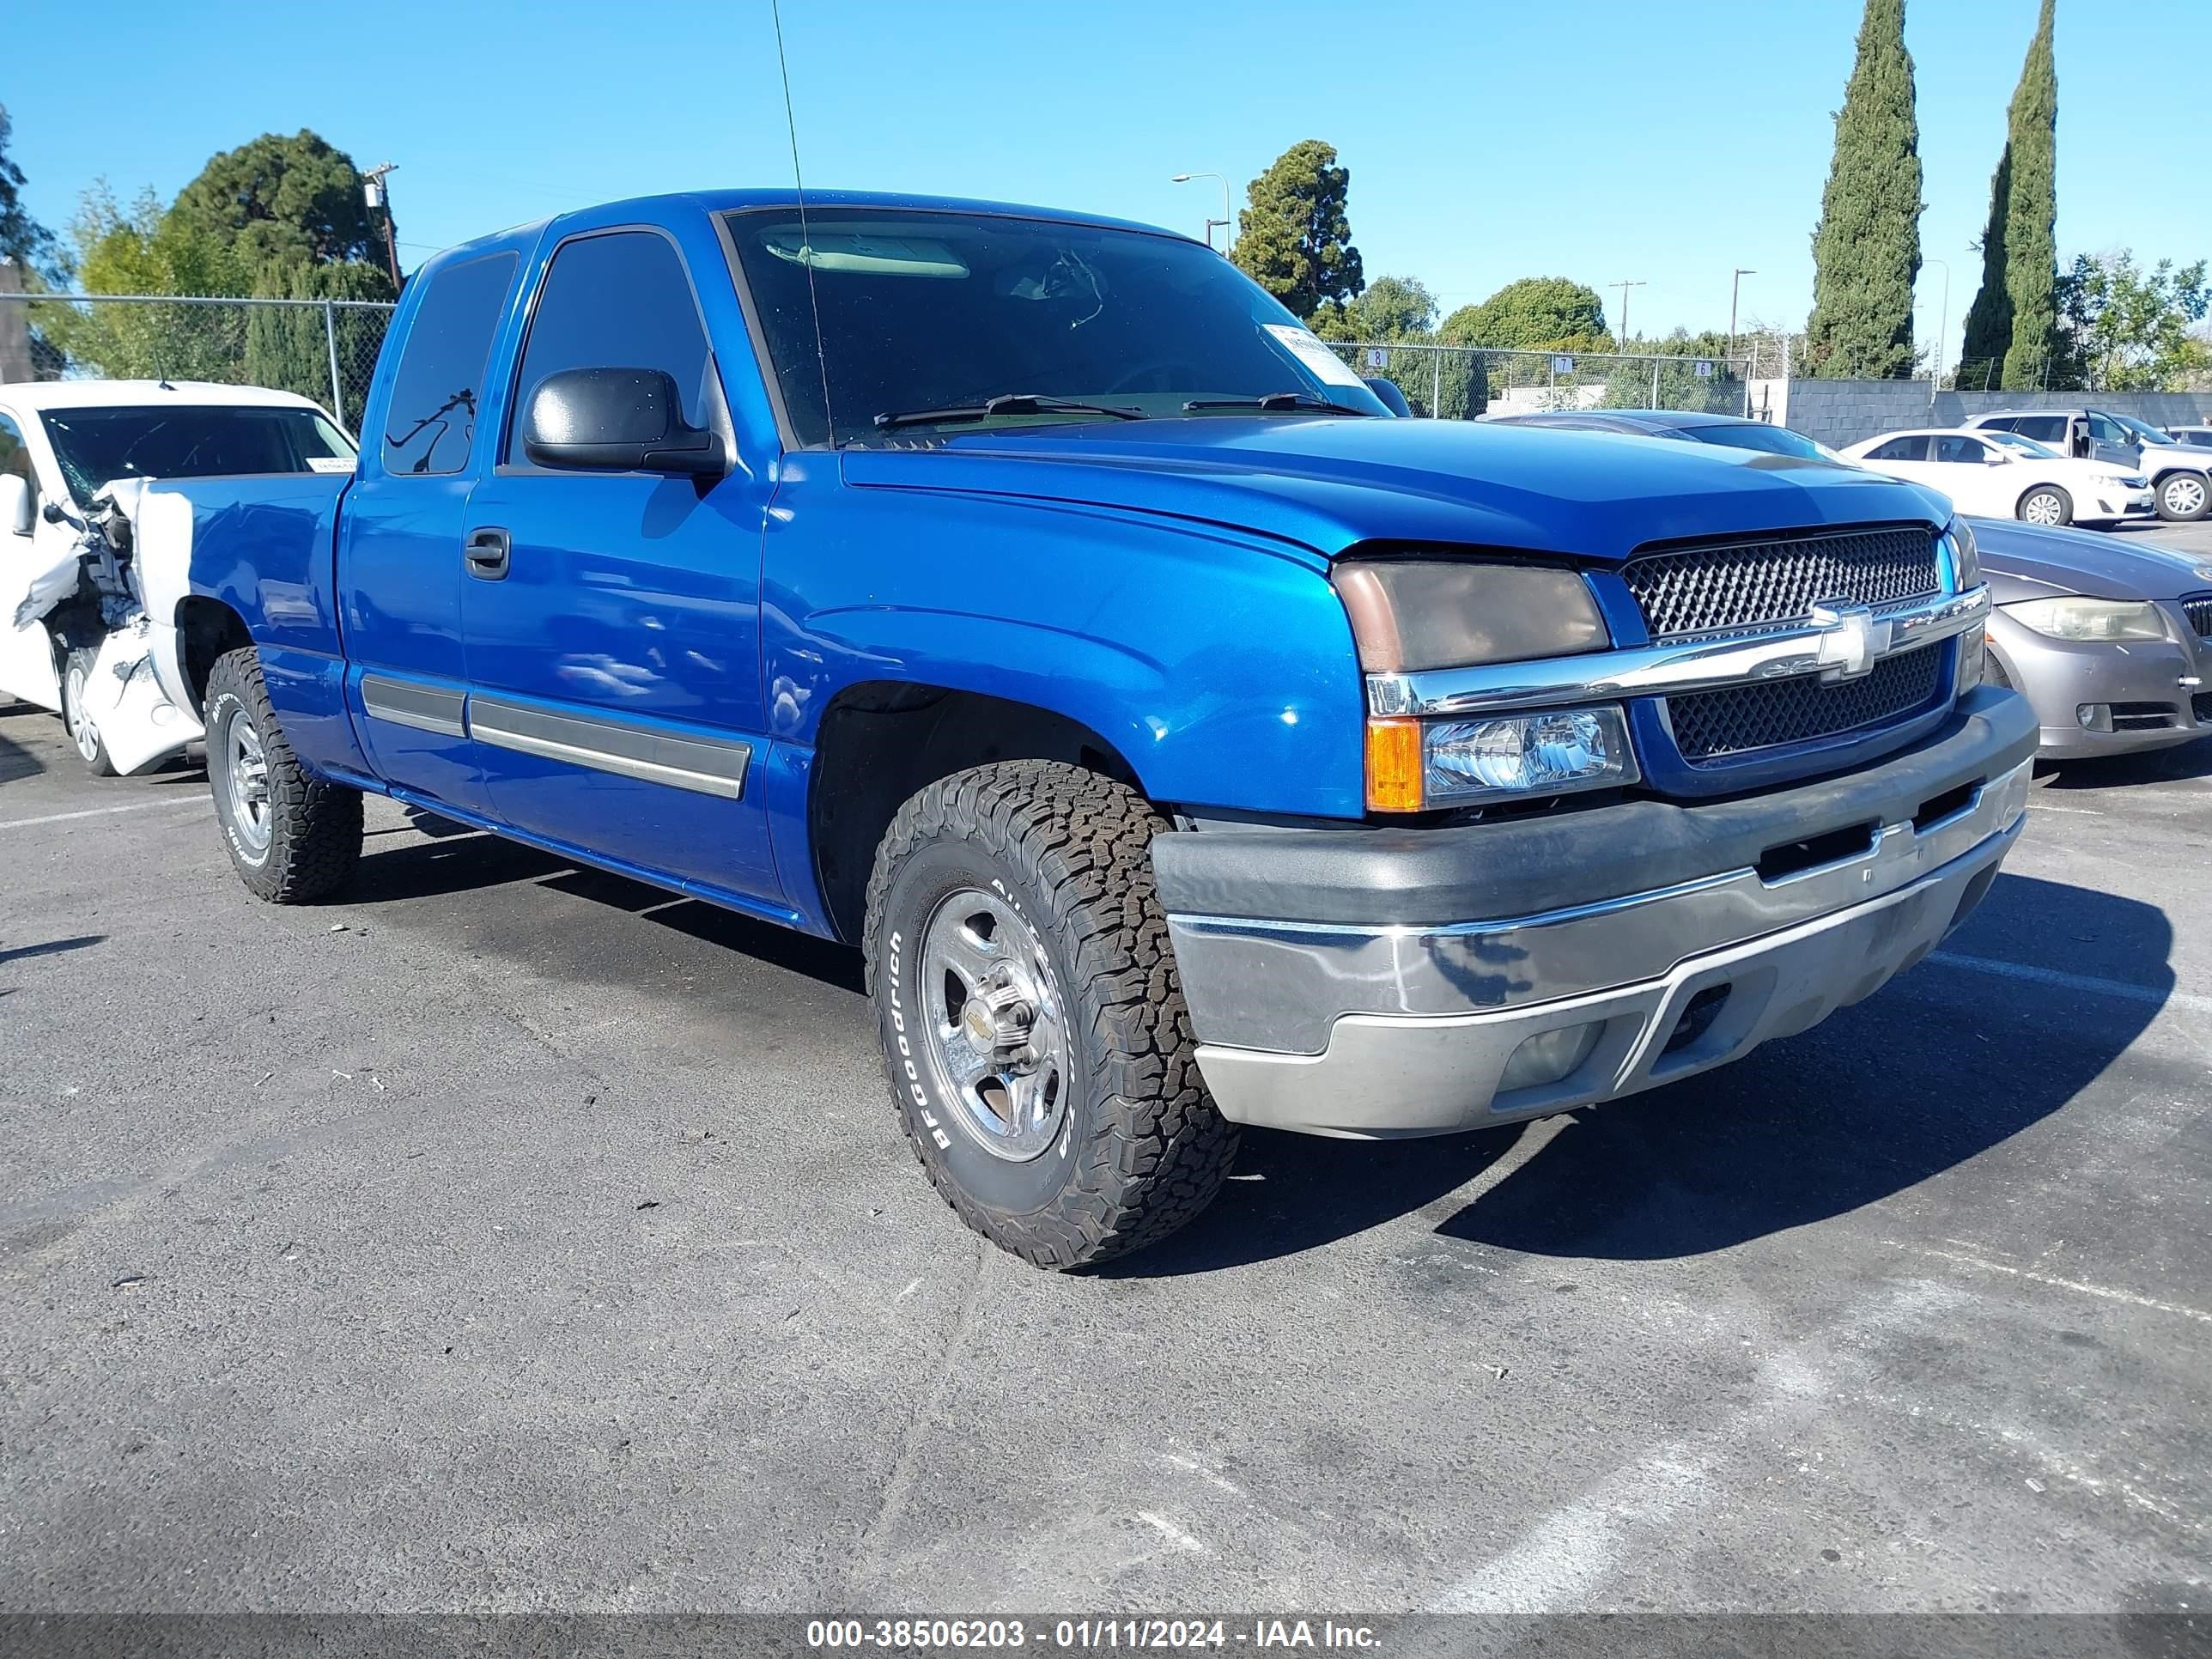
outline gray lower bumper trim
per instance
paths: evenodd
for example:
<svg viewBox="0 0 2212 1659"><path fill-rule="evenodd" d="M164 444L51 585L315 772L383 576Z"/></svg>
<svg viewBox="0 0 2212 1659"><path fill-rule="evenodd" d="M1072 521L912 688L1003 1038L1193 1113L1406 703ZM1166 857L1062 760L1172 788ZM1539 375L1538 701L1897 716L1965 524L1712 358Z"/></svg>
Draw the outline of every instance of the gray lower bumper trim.
<svg viewBox="0 0 2212 1659"><path fill-rule="evenodd" d="M1680 1079L1741 1057L1762 1042L1806 1030L1839 1007L1860 1000L1926 955L1983 896L2025 821L2025 813L1961 856L1893 892L1750 941L1687 958L1656 980L1499 1011L1425 1017L1354 1014L1337 1019L1322 1053L1296 1054L1201 1044L1196 1055L1217 1105L1234 1121L1331 1135L1376 1139L1449 1133L1571 1109ZM1515 1053L1533 1037L1571 1029L1589 1043L1586 1055L1559 1081L1500 1091ZM1711 1018L1700 1030L1683 1019L1693 1001L1708 993L1703 1004Z"/></svg>

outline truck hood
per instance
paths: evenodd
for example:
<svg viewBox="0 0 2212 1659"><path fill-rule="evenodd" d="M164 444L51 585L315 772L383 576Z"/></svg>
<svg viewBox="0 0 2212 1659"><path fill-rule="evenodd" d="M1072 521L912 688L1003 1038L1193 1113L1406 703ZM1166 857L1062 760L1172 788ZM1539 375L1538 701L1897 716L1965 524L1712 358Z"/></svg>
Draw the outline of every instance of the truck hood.
<svg viewBox="0 0 2212 1659"><path fill-rule="evenodd" d="M1362 542L1385 541L1487 546L1619 561L1648 543L1856 523L1948 520L1949 507L1936 493L1870 472L1796 458L1707 445L1655 443L1639 436L1564 429L1407 419L1230 416L1056 426L954 435L907 449L849 449L840 455L844 481L854 487L940 490L1105 507L1246 529L1334 556Z"/></svg>
<svg viewBox="0 0 2212 1659"><path fill-rule="evenodd" d="M1971 525L1993 600L1999 605L2054 594L2112 599L2166 600L2212 588L2212 555L2192 555L2125 538L2117 533L2033 526L2013 520L1971 518Z"/></svg>

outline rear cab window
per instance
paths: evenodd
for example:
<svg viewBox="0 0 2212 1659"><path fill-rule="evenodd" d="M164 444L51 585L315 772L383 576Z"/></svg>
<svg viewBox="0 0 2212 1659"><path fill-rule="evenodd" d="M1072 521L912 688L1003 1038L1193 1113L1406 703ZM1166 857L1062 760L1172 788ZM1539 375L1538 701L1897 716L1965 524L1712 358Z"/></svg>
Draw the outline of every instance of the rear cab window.
<svg viewBox="0 0 2212 1659"><path fill-rule="evenodd" d="M385 417L380 453L385 470L394 476L450 475L468 467L495 333L519 263L515 252L502 252L438 270L408 327Z"/></svg>

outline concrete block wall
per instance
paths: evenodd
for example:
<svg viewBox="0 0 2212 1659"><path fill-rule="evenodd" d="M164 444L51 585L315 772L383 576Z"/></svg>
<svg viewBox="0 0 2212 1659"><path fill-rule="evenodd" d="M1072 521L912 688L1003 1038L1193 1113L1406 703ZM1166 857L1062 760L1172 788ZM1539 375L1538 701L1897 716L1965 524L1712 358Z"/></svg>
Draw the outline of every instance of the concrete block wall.
<svg viewBox="0 0 2212 1659"><path fill-rule="evenodd" d="M1931 402L1929 382L1914 381L1777 379L1750 382L1750 412L1838 449L1883 432L1906 428L1956 426L1978 414L2002 409L2089 406L2131 416L2156 425L2212 423L2212 393L2166 393L1936 391Z"/></svg>

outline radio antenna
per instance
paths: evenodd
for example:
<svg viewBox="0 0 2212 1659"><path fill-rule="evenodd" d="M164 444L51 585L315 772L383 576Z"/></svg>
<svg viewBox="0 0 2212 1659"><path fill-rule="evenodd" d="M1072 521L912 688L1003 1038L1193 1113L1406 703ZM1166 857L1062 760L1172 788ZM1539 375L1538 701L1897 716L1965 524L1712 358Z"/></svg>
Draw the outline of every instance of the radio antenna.
<svg viewBox="0 0 2212 1659"><path fill-rule="evenodd" d="M780 15L780 0L770 0L790 141L802 240L801 259L805 271L817 343L817 355L823 390L824 420L831 451L837 449L826 360L826 348L816 285L813 250L811 242L790 83Z"/></svg>

